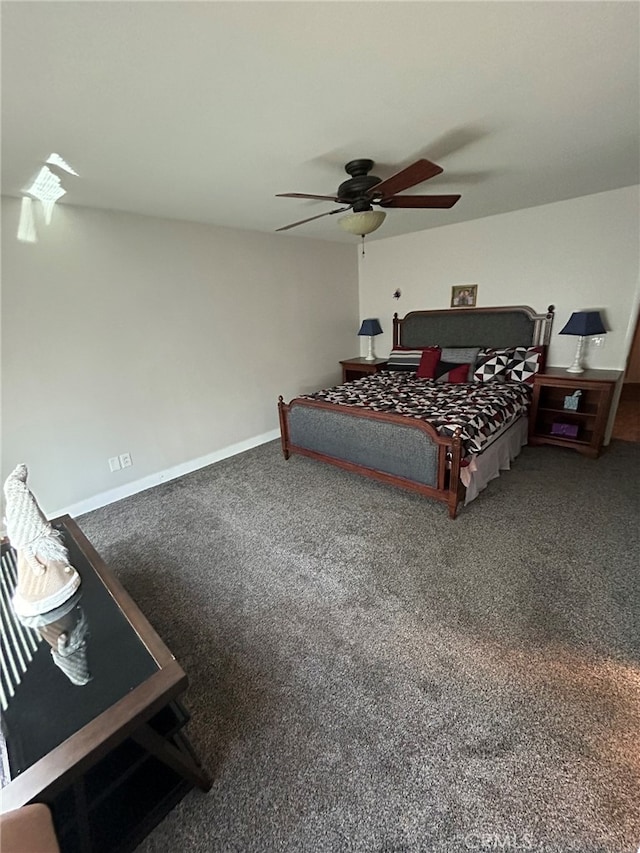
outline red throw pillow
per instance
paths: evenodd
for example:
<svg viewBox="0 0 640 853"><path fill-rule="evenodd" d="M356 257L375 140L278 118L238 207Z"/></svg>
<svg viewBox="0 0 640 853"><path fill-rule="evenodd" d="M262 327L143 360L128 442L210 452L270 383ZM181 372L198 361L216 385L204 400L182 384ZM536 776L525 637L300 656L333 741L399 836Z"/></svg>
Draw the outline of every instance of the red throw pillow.
<svg viewBox="0 0 640 853"><path fill-rule="evenodd" d="M442 383L466 383L468 379L468 373L470 368L470 364L457 364L446 362L440 362L437 369L437 382Z"/></svg>
<svg viewBox="0 0 640 853"><path fill-rule="evenodd" d="M416 375L420 378L434 379L436 375L436 369L440 360L441 350L439 347L428 347L423 349L421 358Z"/></svg>

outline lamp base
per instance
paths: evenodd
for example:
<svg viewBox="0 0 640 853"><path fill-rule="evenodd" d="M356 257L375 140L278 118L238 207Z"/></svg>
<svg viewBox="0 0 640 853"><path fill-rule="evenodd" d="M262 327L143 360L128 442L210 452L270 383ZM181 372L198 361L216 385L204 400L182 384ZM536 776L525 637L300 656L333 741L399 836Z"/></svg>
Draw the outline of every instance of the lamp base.
<svg viewBox="0 0 640 853"><path fill-rule="evenodd" d="M579 336L575 356L572 364L567 370L568 374L569 373L579 374L584 372L582 365L582 353L584 341L584 336Z"/></svg>
<svg viewBox="0 0 640 853"><path fill-rule="evenodd" d="M374 351L373 344L374 340L373 336L369 336L368 341L369 341L368 346L368 353L365 357L365 361L374 361L376 358Z"/></svg>

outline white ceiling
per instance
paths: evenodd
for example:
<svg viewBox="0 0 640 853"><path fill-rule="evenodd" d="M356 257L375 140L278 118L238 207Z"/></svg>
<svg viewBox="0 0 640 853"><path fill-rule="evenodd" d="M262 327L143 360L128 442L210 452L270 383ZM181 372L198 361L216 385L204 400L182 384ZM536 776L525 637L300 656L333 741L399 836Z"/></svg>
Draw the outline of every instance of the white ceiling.
<svg viewBox="0 0 640 853"><path fill-rule="evenodd" d="M2 193L19 196L52 150L67 160L82 176L63 180L69 194L61 202L271 232L282 226L338 207L330 202L274 198L277 192L333 194L346 175L342 168L349 159L367 157L377 161L374 173L383 178L423 156L440 164L445 172L408 192L463 195L452 210L391 210L376 239L640 183L639 40L640 3L634 2L459 2L179 2L2 2ZM357 238L343 232L331 216L281 234L282 239L300 236L355 242Z"/></svg>

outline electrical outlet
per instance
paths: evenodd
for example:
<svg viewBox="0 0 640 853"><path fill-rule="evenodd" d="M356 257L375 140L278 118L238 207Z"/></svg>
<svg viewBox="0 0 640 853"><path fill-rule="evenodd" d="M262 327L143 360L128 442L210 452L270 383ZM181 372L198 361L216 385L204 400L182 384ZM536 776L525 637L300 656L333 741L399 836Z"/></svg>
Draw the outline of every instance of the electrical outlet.
<svg viewBox="0 0 640 853"><path fill-rule="evenodd" d="M130 454L131 453L127 452L119 455L119 460L122 468L126 468L132 466L132 459Z"/></svg>
<svg viewBox="0 0 640 853"><path fill-rule="evenodd" d="M111 472L115 472L121 469L121 465L120 458L117 456L108 459L109 468Z"/></svg>

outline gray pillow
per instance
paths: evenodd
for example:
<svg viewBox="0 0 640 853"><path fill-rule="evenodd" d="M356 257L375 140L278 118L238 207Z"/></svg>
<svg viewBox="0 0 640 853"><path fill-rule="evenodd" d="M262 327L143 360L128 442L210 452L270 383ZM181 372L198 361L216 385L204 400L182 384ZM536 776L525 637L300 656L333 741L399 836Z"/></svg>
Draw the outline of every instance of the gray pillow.
<svg viewBox="0 0 640 853"><path fill-rule="evenodd" d="M458 364L468 363L470 364L467 381L472 381L474 375L476 360L481 348L479 347L472 347L456 348L451 347L447 348L442 348L441 356L441 360L446 362Z"/></svg>

